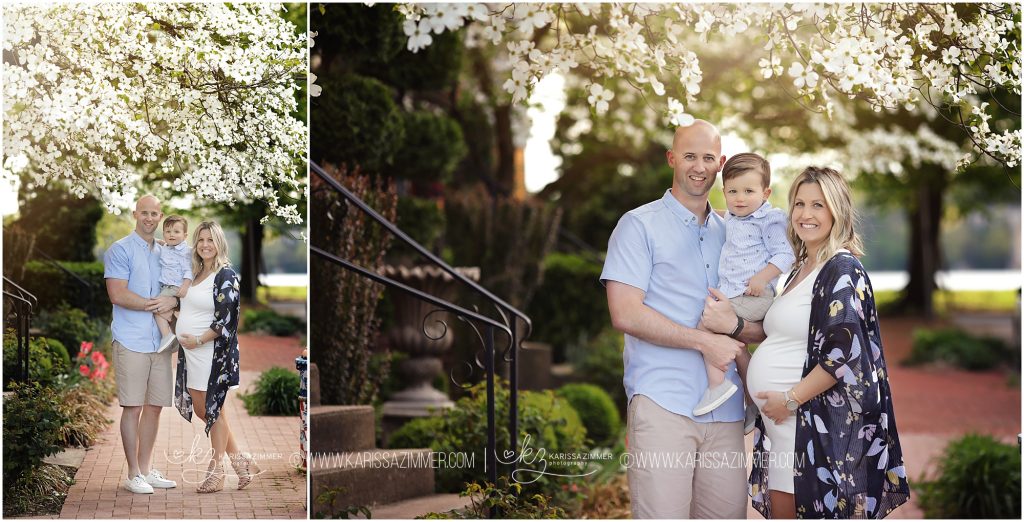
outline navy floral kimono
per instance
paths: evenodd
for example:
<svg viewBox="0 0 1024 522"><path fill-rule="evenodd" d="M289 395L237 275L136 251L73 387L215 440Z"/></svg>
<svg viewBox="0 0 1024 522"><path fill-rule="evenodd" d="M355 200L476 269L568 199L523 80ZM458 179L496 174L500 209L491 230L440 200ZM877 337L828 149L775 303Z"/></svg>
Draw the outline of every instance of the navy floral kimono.
<svg viewBox="0 0 1024 522"><path fill-rule="evenodd" d="M213 294L214 306L214 321L209 328L221 334L214 340L213 361L206 396L206 430L207 436L216 421L225 402L228 390L239 385L239 354L237 336L240 308L239 278L232 268L225 266L214 276ZM192 400L186 389L187 373L183 347L178 353L178 360L175 389L175 405L182 416L190 423L193 412Z"/></svg>
<svg viewBox="0 0 1024 522"><path fill-rule="evenodd" d="M808 347L803 373L804 378L819 365L838 381L832 388L802 404L797 412L794 490L798 518L882 518L907 501L910 493L895 422L872 288L865 270L857 258L842 250L826 262L814 283ZM763 421L759 417L755 434L753 466L749 481L749 492L755 508L766 518L772 518L767 476L768 458Z"/></svg>

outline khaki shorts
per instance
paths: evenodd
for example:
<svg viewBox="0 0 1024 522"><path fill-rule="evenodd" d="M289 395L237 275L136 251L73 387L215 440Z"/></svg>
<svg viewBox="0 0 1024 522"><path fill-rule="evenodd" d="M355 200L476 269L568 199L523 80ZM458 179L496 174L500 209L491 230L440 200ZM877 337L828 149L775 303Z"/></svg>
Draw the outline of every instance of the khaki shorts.
<svg viewBox="0 0 1024 522"><path fill-rule="evenodd" d="M161 284L161 291L159 292L159 296L176 296L180 290L180 286L169 285L165 285Z"/></svg>
<svg viewBox="0 0 1024 522"><path fill-rule="evenodd" d="M764 318L768 310L774 301L775 295L774 288L768 285L764 293L758 297L751 296L743 294L729 299L732 305L736 315L747 321L754 322L761 322Z"/></svg>
<svg viewBox="0 0 1024 522"><path fill-rule="evenodd" d="M114 341L112 358L116 376L118 400L121 407L150 405L168 407L172 406L173 390L172 359L173 349L160 353L140 353L129 350L117 341Z"/></svg>
<svg viewBox="0 0 1024 522"><path fill-rule="evenodd" d="M633 519L707 519L745 519L748 500L743 421L699 423L687 417L667 411L647 396L636 394L628 405L627 422L628 447L630 458L626 468Z"/></svg>

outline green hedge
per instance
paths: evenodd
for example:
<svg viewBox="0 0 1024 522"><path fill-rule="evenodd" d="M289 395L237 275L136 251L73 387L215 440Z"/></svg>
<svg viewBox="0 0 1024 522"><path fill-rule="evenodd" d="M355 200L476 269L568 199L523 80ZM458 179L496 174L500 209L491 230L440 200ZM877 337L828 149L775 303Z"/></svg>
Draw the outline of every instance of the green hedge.
<svg viewBox="0 0 1024 522"><path fill-rule="evenodd" d="M487 441L486 386L482 383L471 388L469 396L458 400L454 408L443 412L437 416L418 418L406 424L391 435L388 448L428 448L441 453L467 452L473 455L473 467L439 467L436 472L436 489L440 492L456 493L462 491L465 483L477 481L484 476L485 450ZM535 452L544 447L548 454L563 452L581 453L587 451L585 445L586 431L577 413L568 402L558 397L552 391L540 392L519 392L519 445L523 444L525 435L529 434L531 438L529 446ZM497 429L496 442L499 454L510 448L510 438L507 426L509 391L503 382L495 387ZM523 486L529 494L542 492L565 483L561 477L542 476L535 482ZM547 471L551 473L572 473L579 469L552 462ZM507 472L506 466L499 465L499 474ZM517 447L515 451L518 457L522 448Z"/></svg>
<svg viewBox="0 0 1024 522"><path fill-rule="evenodd" d="M958 518L962 519L993 518L1021 519L1021 455L1019 446L999 443L990 436L971 434L950 443L946 448L939 464L939 477L931 482L919 481L916 488L920 492L918 500L927 518Z"/></svg>
<svg viewBox="0 0 1024 522"><path fill-rule="evenodd" d="M39 300L39 310L33 310L36 314L44 310L54 311L60 308L61 303L90 312L102 320L109 320L112 311L111 304L107 295L104 277L104 268L102 262L59 262L66 268L92 285L91 294L75 278L50 264L38 261L33 261L26 264L24 281L18 283Z"/></svg>
<svg viewBox="0 0 1024 522"><path fill-rule="evenodd" d="M979 337L955 328L935 330L918 329L913 332L913 347L910 355L903 363L907 365L916 365L928 363L944 363L968 370L981 371L994 368L1004 361L1009 361L1009 350L1001 340L990 337Z"/></svg>
<svg viewBox="0 0 1024 522"><path fill-rule="evenodd" d="M579 355L579 361L574 361L574 374L577 379L596 385L609 393L621 415L625 415L627 404L623 383L624 371L623 359L624 337L622 333L617 331L613 327L608 327L587 343Z"/></svg>
<svg viewBox="0 0 1024 522"><path fill-rule="evenodd" d="M533 320L534 330L530 339L552 344L554 362L565 362L569 345L584 343L610 324L610 320L604 288L600 284L599 279L602 267L578 255L558 253L552 253L544 258L544 280L534 295L526 312Z"/></svg>
<svg viewBox="0 0 1024 522"><path fill-rule="evenodd" d="M276 336L291 336L297 333L305 333L305 322L298 318L292 316L282 315L271 309L246 309L243 313L242 332L259 332Z"/></svg>
<svg viewBox="0 0 1024 522"><path fill-rule="evenodd" d="M391 89L379 80L352 74L335 77L324 77L318 80L324 92L315 99L311 114L311 151L313 160L352 167L359 166L364 173L382 173L391 162L396 151L402 150L405 139L403 112L394 101Z"/></svg>

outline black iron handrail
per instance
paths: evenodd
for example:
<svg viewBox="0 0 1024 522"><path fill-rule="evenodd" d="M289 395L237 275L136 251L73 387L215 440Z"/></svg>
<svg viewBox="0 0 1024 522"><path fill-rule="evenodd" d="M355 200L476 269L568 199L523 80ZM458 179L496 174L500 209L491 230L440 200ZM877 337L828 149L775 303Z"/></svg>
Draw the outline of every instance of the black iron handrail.
<svg viewBox="0 0 1024 522"><path fill-rule="evenodd" d="M486 464L488 479L492 484L497 482L495 401L494 386L495 377L494 362L494 336L496 329L508 335L509 341L501 359L509 365L509 428L512 449L518 448L518 349L524 339L528 337L532 329L532 323L528 316L474 281L463 275L417 242L369 206L315 163L310 162L311 171L335 191L394 236L400 239L453 278L472 289L492 304L500 317L499 321L393 280L333 255L314 245L310 246L311 252L349 270L392 288L398 289L450 312L472 326L485 349L483 364L477 357L477 366L485 370L487 379L488 441ZM525 332L520 336L519 328L520 320ZM483 334L473 322L485 327ZM517 468L513 462L512 473Z"/></svg>
<svg viewBox="0 0 1024 522"><path fill-rule="evenodd" d="M38 307L38 298L4 275L3 280L3 293L5 301L9 300L12 305L8 310L13 311L15 322L17 353L17 366L18 372L14 380L26 383L29 377L29 370L30 354L29 349L30 341L31 319L33 310Z"/></svg>

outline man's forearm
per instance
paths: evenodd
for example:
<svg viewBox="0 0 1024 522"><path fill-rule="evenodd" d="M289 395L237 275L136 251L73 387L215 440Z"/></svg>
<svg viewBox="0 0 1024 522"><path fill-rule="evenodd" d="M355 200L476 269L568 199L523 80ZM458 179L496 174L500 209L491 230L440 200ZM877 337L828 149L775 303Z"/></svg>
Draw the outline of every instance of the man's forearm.
<svg viewBox="0 0 1024 522"><path fill-rule="evenodd" d="M655 345L673 348L693 349L700 351L704 343L702 337L710 334L675 323L663 315L645 305L642 305L613 321L613 326L620 331Z"/></svg>
<svg viewBox="0 0 1024 522"><path fill-rule="evenodd" d="M128 289L124 288L110 293L109 296L111 303L127 309L139 311L144 311L149 304L150 299L142 297Z"/></svg>

